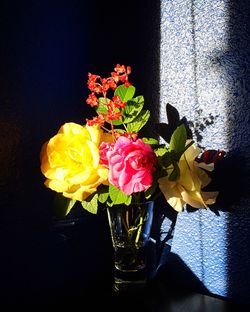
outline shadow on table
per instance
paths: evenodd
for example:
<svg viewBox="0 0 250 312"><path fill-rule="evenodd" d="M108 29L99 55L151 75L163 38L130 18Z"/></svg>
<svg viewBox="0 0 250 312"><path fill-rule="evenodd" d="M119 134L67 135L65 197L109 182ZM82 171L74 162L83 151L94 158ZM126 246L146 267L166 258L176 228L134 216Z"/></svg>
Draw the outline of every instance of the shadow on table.
<svg viewBox="0 0 250 312"><path fill-rule="evenodd" d="M207 295L211 295L211 293L188 267L177 254L170 252L167 257L165 263L161 265L156 274L154 281L161 284L165 286L166 291L173 293L177 293L181 290L185 292L186 291L191 291L196 292Z"/></svg>

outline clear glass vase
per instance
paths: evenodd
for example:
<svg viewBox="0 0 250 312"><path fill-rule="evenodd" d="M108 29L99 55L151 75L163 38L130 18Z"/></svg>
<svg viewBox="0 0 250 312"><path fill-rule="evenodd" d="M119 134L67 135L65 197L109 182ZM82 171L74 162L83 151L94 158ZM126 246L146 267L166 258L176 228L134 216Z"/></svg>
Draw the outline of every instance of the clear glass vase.
<svg viewBox="0 0 250 312"><path fill-rule="evenodd" d="M130 204L129 206L123 205L117 205L107 208L109 224L114 252L114 286L113 288L115 292L125 291L129 289L137 289L145 286L147 282L147 276L148 270L147 266L148 262L147 255L148 257L148 251L147 246L149 241L153 218L153 213L154 201L149 201L144 203Z"/></svg>

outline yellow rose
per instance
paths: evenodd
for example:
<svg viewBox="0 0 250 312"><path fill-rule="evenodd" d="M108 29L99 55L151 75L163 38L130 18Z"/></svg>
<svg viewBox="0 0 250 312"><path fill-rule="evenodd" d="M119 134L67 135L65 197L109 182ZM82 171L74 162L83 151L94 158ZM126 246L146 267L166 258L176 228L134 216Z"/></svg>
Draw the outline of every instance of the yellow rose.
<svg viewBox="0 0 250 312"><path fill-rule="evenodd" d="M213 170L213 164L198 163L194 159L200 154L201 150L193 144L189 147L181 157L179 163L180 173L180 177L175 181L169 181L168 176L162 177L158 179L159 187L165 197L167 201L175 210L179 212L183 210L184 204L186 203L195 208L207 208L207 205L215 203L218 192L206 192L202 191L202 188L209 184L211 180L205 171L200 168L202 168L211 171ZM172 170L170 167L168 171Z"/></svg>
<svg viewBox="0 0 250 312"><path fill-rule="evenodd" d="M60 193L65 197L81 201L85 200L90 195L95 192L100 184L108 184L108 169L99 164L99 146L102 141L112 141L112 136L103 132L99 126L82 126L71 121L70 123L66 123L61 127L56 135L43 145L40 156L41 162L41 170L46 178L45 185L49 188Z"/></svg>

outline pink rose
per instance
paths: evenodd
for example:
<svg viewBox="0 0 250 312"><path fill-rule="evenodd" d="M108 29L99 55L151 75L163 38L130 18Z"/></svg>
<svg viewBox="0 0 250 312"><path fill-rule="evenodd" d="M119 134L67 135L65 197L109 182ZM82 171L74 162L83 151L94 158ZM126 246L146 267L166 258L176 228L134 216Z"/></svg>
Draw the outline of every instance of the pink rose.
<svg viewBox="0 0 250 312"><path fill-rule="evenodd" d="M106 167L108 167L108 163L107 152L113 148L114 144L113 142L102 142L100 145L99 149L100 159L100 164Z"/></svg>
<svg viewBox="0 0 250 312"><path fill-rule="evenodd" d="M155 166L157 158L155 154L150 145L146 144L140 139L133 141L121 135L117 140L113 147L107 151L107 155L109 171L109 181L115 186L128 195L136 192L140 192L145 190L151 186L153 182L153 176L152 174L155 170Z"/></svg>

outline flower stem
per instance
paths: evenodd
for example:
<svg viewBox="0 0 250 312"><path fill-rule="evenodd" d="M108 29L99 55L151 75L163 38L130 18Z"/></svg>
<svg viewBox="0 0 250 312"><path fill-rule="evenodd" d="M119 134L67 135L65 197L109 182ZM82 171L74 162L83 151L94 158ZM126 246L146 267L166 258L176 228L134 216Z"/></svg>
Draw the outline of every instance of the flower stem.
<svg viewBox="0 0 250 312"><path fill-rule="evenodd" d="M141 215L139 223L136 237L135 242L135 244L138 244L140 237L141 232L142 230L143 218Z"/></svg>

